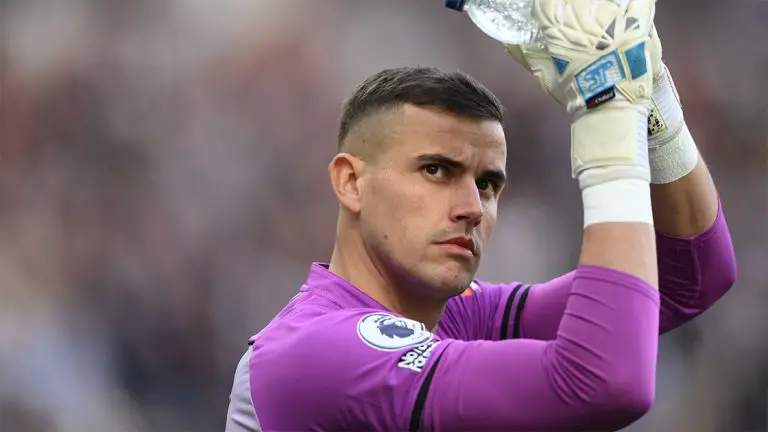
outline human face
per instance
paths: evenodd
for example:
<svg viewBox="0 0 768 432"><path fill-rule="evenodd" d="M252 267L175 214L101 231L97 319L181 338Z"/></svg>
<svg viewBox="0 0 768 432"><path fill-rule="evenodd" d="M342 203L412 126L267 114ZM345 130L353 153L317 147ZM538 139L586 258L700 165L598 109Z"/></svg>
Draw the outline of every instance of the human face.
<svg viewBox="0 0 768 432"><path fill-rule="evenodd" d="M387 138L386 149L366 170L366 185L360 198L360 228L364 243L375 262L399 282L428 289L430 294L445 298L459 294L468 286L477 271L484 246L493 232L497 218L497 204L505 179L506 145L502 125L495 121L467 119L433 110L406 105L396 126Z"/></svg>

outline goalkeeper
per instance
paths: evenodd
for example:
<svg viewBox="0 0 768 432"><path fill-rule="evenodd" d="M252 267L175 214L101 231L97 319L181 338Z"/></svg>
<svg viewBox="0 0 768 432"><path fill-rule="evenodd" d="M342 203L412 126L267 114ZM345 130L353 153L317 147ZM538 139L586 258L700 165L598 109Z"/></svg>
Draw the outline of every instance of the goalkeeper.
<svg viewBox="0 0 768 432"><path fill-rule="evenodd" d="M734 284L736 268L730 237L713 183L688 131L674 87L661 58L661 47L652 28L654 0L538 0L536 12L546 34L547 52L509 47L513 57L538 76L547 92L566 107L571 116L572 173L580 185L584 209L584 230L579 264L573 272L539 285L485 283L473 279L484 247L494 229L498 198L504 186L506 151L500 107L494 96L469 77L425 68L386 69L365 81L345 105L339 136L340 151L329 166L330 179L340 205L336 244L329 264L313 263L304 286L274 320L253 338L236 371L226 426L227 431L377 430L382 431L588 431L621 429L641 417L653 404L658 335L681 325L709 308Z"/></svg>

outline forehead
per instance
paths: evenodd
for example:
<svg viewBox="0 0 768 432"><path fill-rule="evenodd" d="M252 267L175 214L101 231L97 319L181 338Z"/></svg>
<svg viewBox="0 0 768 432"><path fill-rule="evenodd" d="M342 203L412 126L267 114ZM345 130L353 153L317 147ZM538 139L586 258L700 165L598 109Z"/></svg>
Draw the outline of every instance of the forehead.
<svg viewBox="0 0 768 432"><path fill-rule="evenodd" d="M431 109L421 108L405 104L399 123L391 137L390 150L395 158L411 157L426 153L435 154L442 154L458 160L477 159L486 164L503 165L506 159L506 143L502 125L494 120L480 120L461 117Z"/></svg>

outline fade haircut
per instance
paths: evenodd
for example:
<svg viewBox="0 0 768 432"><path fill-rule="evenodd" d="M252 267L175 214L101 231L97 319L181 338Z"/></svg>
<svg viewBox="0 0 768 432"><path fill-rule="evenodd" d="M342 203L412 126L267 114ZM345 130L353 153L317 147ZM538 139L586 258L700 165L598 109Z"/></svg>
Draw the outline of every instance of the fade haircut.
<svg viewBox="0 0 768 432"><path fill-rule="evenodd" d="M430 108L453 115L479 120L492 120L503 123L503 108L497 97L488 89L470 76L462 72L445 72L433 67L402 67L383 70L368 78L358 86L352 95L344 104L338 134L338 152L347 151L345 142L351 131L365 120L378 113L396 109L408 104L423 108Z"/></svg>

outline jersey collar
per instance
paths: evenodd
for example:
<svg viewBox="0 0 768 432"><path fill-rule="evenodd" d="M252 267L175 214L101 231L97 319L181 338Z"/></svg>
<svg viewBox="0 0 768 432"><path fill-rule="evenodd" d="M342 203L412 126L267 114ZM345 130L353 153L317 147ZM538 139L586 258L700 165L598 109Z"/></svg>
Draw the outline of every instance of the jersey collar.
<svg viewBox="0 0 768 432"><path fill-rule="evenodd" d="M367 308L385 311L388 311L388 309L345 279L329 270L329 263L314 262L311 266L306 282L301 288L301 292L310 292L314 295L323 297L333 302L343 309L356 308Z"/></svg>

